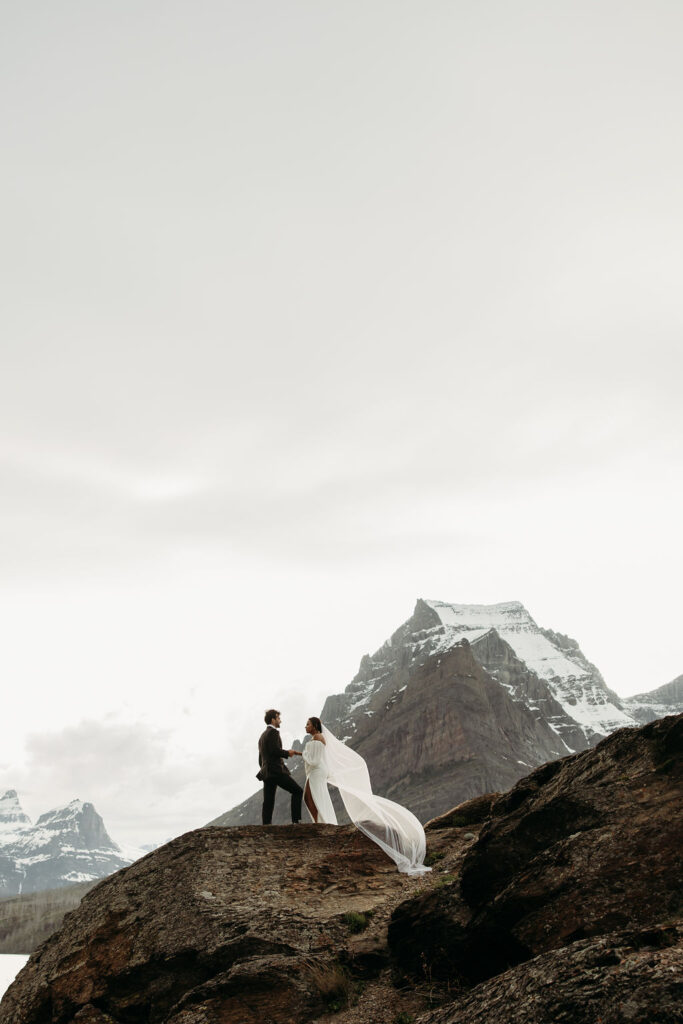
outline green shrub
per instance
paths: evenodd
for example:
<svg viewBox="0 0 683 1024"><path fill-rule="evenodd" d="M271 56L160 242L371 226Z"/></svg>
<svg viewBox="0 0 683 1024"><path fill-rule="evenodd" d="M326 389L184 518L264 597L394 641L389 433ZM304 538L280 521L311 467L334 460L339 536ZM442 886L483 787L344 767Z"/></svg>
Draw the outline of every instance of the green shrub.
<svg viewBox="0 0 683 1024"><path fill-rule="evenodd" d="M431 866L438 861L443 859L445 856L445 851L430 850L427 853L424 860L424 864L427 866Z"/></svg>
<svg viewBox="0 0 683 1024"><path fill-rule="evenodd" d="M371 912L360 913L354 912L349 912L344 915L344 921L351 933L358 933L363 931L369 926L369 919L372 915Z"/></svg>

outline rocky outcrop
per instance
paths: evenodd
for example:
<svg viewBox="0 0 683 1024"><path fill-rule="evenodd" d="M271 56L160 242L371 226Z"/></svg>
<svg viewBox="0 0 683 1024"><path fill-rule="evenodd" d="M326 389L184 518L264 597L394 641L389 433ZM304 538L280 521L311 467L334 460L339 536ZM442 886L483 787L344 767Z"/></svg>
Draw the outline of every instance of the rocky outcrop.
<svg viewBox="0 0 683 1024"><path fill-rule="evenodd" d="M68 915L60 931L38 949L0 1004L2 1024L67 1024L110 1019L118 1023L141 1021L189 1024L210 1021L240 1024L312 1020L349 985L342 964L352 958L359 972L386 955L386 949L352 933L347 915L369 916L401 898L420 881L408 882L380 850L353 827L302 826L198 830L175 840L89 891L76 911Z"/></svg>
<svg viewBox="0 0 683 1024"><path fill-rule="evenodd" d="M431 1013L419 1017L417 1024L489 1024L493 1021L503 1021L507 1024L593 1024L680 1024L683 1017L683 927L673 925L615 933L577 942L567 947L541 955L478 986L463 998Z"/></svg>
<svg viewBox="0 0 683 1024"><path fill-rule="evenodd" d="M479 982L533 957L582 939L626 928L646 928L675 919L681 912L680 880L683 866L683 716L661 720L637 730L620 730L592 750L542 766L492 803L490 817L463 863L460 884L402 905L395 914L388 936L398 965L409 971L424 955L434 976L459 983Z"/></svg>
<svg viewBox="0 0 683 1024"><path fill-rule="evenodd" d="M428 828L428 857L433 873L415 878L402 877L380 850L353 827L314 826L207 828L182 836L96 886L30 960L0 1004L2 1024L302 1024L324 1021L334 1009L338 1024L387 1024L416 1017L426 1024L482 1024L492 1020L568 1024L597 1020L617 1024L678 1021L681 974L680 839L683 811L681 758L683 715L614 734L596 748L542 767L501 797L491 794L455 808Z"/></svg>
<svg viewBox="0 0 683 1024"><path fill-rule="evenodd" d="M74 800L65 807L56 809L41 815L34 826L21 809L16 792L10 789L0 800L0 897L10 897L25 893L32 893L99 879L120 869L131 861L109 837L102 819L91 803Z"/></svg>
<svg viewBox="0 0 683 1024"><path fill-rule="evenodd" d="M438 817L432 819L425 824L425 833L466 826L483 824L490 819L492 806L502 794L496 792L486 794L461 803Z"/></svg>

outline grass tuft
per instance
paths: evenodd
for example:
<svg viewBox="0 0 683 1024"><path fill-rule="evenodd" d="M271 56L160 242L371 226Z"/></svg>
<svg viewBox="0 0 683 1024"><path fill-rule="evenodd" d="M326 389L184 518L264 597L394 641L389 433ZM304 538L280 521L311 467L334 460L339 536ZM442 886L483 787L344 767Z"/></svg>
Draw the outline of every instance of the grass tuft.
<svg viewBox="0 0 683 1024"><path fill-rule="evenodd" d="M312 962L305 968L314 987L330 1012L337 1012L347 1006L353 991L353 983L343 968L336 962L326 963L328 964Z"/></svg>
<svg viewBox="0 0 683 1024"><path fill-rule="evenodd" d="M365 930L368 926L370 922L371 912L360 913L354 912L349 912L344 915L344 921L351 933L359 933Z"/></svg>

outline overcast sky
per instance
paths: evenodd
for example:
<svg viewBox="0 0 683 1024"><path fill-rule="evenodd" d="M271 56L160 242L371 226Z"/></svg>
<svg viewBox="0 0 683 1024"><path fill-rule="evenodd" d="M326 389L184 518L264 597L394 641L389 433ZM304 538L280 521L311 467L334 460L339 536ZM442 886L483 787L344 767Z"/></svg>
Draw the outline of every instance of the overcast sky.
<svg viewBox="0 0 683 1024"><path fill-rule="evenodd" d="M683 6L670 1L342 0L31 2L4 6L0 48L1 165L0 384L0 788L17 788L31 816L76 797L94 802L115 840L154 842L205 823L254 791L255 745L266 705L282 708L284 740L303 735L304 722L411 613L417 596L455 602L522 601L540 625L574 635L618 694L658 687L683 671L681 641L683 150Z"/></svg>

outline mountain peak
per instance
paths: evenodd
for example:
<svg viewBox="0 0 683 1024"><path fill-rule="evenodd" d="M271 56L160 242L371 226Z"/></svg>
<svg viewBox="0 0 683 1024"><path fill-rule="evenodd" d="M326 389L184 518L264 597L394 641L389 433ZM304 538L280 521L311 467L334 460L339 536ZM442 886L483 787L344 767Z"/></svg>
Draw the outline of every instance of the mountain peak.
<svg viewBox="0 0 683 1024"><path fill-rule="evenodd" d="M11 789L6 791L0 799L0 823L27 824L31 824L29 817L25 814L19 801L17 790Z"/></svg>
<svg viewBox="0 0 683 1024"><path fill-rule="evenodd" d="M488 628L495 628L499 625L505 627L513 623L517 624L524 623L537 628L536 624L525 606L520 601L510 601L491 604L463 604L446 602L439 600L426 600L425 602L439 617L443 625L462 626L472 629L482 625Z"/></svg>
<svg viewBox="0 0 683 1024"><path fill-rule="evenodd" d="M438 618L445 633L440 644L444 646L464 638L474 643L494 629L529 669L550 686L554 697L562 707L567 716L582 728L588 741L622 727L635 725L633 717L625 711L619 698L609 690L597 669L583 655L577 643L562 635L539 627L524 605L517 601L490 605L454 604L441 601L429 601L424 603Z"/></svg>
<svg viewBox="0 0 683 1024"><path fill-rule="evenodd" d="M48 811L43 813L38 820L38 824L46 824L52 822L62 821L74 818L81 814L84 808L84 804L79 799L75 799L66 804L52 808Z"/></svg>
<svg viewBox="0 0 683 1024"><path fill-rule="evenodd" d="M103 821L92 803L76 799L42 814L34 826L20 807L15 791L8 791L0 800L0 893L2 897L56 888L76 882L94 881L122 868L140 855L138 851L130 855L121 851L108 834Z"/></svg>
<svg viewBox="0 0 683 1024"><path fill-rule="evenodd" d="M103 820L92 803L74 799L65 806L52 809L39 817L37 825L43 828L62 832L67 831L77 834L85 845L90 848L119 849L107 833Z"/></svg>
<svg viewBox="0 0 683 1024"><path fill-rule="evenodd" d="M481 610L485 612L493 610L511 610L528 612L523 603L517 600L497 602L491 604L475 603L461 603L445 602L441 600L422 599L431 606L442 606L451 608L457 610Z"/></svg>

